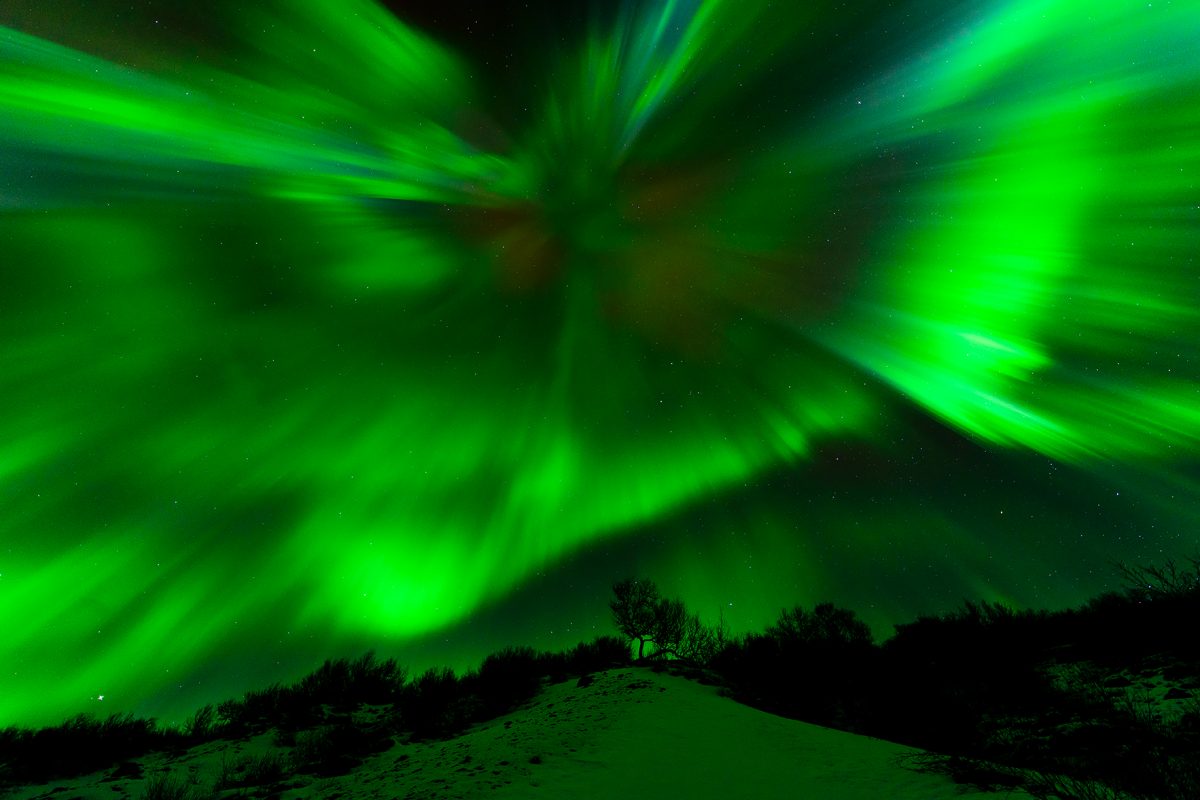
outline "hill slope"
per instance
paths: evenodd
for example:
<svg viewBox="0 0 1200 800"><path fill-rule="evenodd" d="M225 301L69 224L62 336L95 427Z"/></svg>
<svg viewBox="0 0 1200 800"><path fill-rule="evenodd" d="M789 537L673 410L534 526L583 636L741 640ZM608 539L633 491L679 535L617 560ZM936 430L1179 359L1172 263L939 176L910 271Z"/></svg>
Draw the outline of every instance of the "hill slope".
<svg viewBox="0 0 1200 800"><path fill-rule="evenodd" d="M351 774L329 777L290 775L268 785L226 791L220 794L286 798L531 798L644 798L685 797L694 800L749 798L760 800L948 800L962 796L962 789L944 777L905 770L897 760L911 748L773 716L720 697L715 688L638 667L599 672L590 685L579 686L573 681L551 686L525 708L474 728L449 741L401 743L369 759ZM113 800L141 797L152 777L167 773L194 780L198 789L214 786L225 764L244 757L287 752L266 735L242 741L210 743L175 756L155 755L111 772L19 790L14 797L103 798ZM971 795L981 797L1026 797L1019 793Z"/></svg>

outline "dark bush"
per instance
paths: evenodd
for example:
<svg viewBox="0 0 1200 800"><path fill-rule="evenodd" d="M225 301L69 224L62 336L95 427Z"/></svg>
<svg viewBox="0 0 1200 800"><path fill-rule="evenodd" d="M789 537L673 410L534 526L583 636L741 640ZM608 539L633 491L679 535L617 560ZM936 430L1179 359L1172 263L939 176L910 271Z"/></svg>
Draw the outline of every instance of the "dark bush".
<svg viewBox="0 0 1200 800"><path fill-rule="evenodd" d="M218 724L223 726L229 735L239 736L262 732L274 727L292 730L301 730L319 723L322 718L322 710L296 688L275 683L264 689L246 692L241 700L221 702L217 708Z"/></svg>
<svg viewBox="0 0 1200 800"><path fill-rule="evenodd" d="M812 613L798 607L782 612L778 621L764 634L755 634L729 641L711 658L710 665L737 699L763 709L812 722L852 730L862 730L869 719L869 692L878 654L870 638L869 629L852 612L822 603Z"/></svg>
<svg viewBox="0 0 1200 800"><path fill-rule="evenodd" d="M335 724L323 726L296 734L291 755L291 764L294 771L323 776L347 774L357 767L366 757L387 750L394 742L384 729L357 725L349 721L343 721Z"/></svg>
<svg viewBox="0 0 1200 800"><path fill-rule="evenodd" d="M553 684L590 673L632 664L629 642L619 637L607 635L598 637L589 642L582 642L567 651L539 654L538 658L540 673Z"/></svg>
<svg viewBox="0 0 1200 800"><path fill-rule="evenodd" d="M810 612L799 606L783 610L777 622L767 629L767 635L775 639L782 647L800 649L842 647L860 647L871 644L872 639L869 627L852 611L835 607L832 603L820 603Z"/></svg>
<svg viewBox="0 0 1200 800"><path fill-rule="evenodd" d="M469 693L465 680L460 682L451 669L430 669L404 688L401 704L402 725L419 738L445 737L462 731L477 717L478 700Z"/></svg>
<svg viewBox="0 0 1200 800"><path fill-rule="evenodd" d="M291 753L292 765L295 772L319 775L324 777L345 774L353 769L360 761L338 751L329 729L318 728L313 730L300 732L295 735L295 744Z"/></svg>
<svg viewBox="0 0 1200 800"><path fill-rule="evenodd" d="M488 656L483 662L478 672L477 687L482 713L488 717L499 716L512 710L533 697L540 691L543 668L535 651L528 647L510 647Z"/></svg>
<svg viewBox="0 0 1200 800"><path fill-rule="evenodd" d="M217 727L216 710L212 704L207 704L196 711L184 726L184 734L193 741L206 741L212 737Z"/></svg>
<svg viewBox="0 0 1200 800"><path fill-rule="evenodd" d="M573 674L583 674L631 664L632 658L629 645L625 640L615 636L599 636L590 642L577 644L567 655L567 664Z"/></svg>
<svg viewBox="0 0 1200 800"><path fill-rule="evenodd" d="M243 756L233 761L223 760L220 774L216 784L218 790L236 787L265 786L279 782L288 774L288 763L279 753L265 753L258 756Z"/></svg>
<svg viewBox="0 0 1200 800"><path fill-rule="evenodd" d="M146 783L141 796L142 800L207 800L216 796L214 792L207 791L191 780L171 773L160 773L150 777Z"/></svg>
<svg viewBox="0 0 1200 800"><path fill-rule="evenodd" d="M896 628L896 634L882 646L879 674L871 684L872 732L899 742L973 758L997 758L993 728L1010 724L1009 720L1039 717L1053 725L1054 698L1060 696L1042 665L1054 636L1045 614L1013 611L998 604L966 603L962 609L939 617L924 617ZM985 717L993 721L988 726L980 723Z"/></svg>
<svg viewBox="0 0 1200 800"><path fill-rule="evenodd" d="M90 715L78 715L56 726L37 730L10 728L0 731L0 781L8 783L28 783L43 782L54 778L86 774L153 751L168 749L180 745L181 733L159 730L152 719L138 719L126 713L100 720Z"/></svg>
<svg viewBox="0 0 1200 800"><path fill-rule="evenodd" d="M320 667L291 686L274 684L264 689L247 692L241 700L223 702L217 706L215 726L232 735L245 735L275 728L289 732L309 729L326 721L330 712L346 713L363 704L395 704L401 697L405 679L405 670L393 659L378 661L372 651L356 659L327 660Z"/></svg>
<svg viewBox="0 0 1200 800"><path fill-rule="evenodd" d="M362 704L385 704L394 702L398 698L405 681L405 672L394 659L379 661L372 650L354 660L342 659L325 661L318 669L303 678L296 686L297 692L313 704L326 704L348 710Z"/></svg>

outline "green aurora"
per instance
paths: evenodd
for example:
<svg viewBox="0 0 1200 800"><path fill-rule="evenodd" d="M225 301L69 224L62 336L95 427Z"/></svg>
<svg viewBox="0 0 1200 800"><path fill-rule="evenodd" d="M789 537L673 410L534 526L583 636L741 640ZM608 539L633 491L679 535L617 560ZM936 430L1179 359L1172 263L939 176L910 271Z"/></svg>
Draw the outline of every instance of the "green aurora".
<svg viewBox="0 0 1200 800"><path fill-rule="evenodd" d="M1197 454L1200 432L1200 7L1193 2L1046 0L868 3L849 15L838 4L727 0L641 0L564 22L561 35L516 37L504 71L370 0L276 0L256 4L213 3L204 31L155 39L149 12L109 37L88 26L116 7L15 3L0 19L0 364L0 724L55 722L70 712L131 710L166 718L371 646L410 664L468 664L505 643L557 646L608 631L605 597L612 579L639 572L740 631L765 625L783 605L829 599L857 609L884 636L889 625L975 597L1029 606L1067 606L1110 586L1112 560L1146 561L1200 550Z"/></svg>

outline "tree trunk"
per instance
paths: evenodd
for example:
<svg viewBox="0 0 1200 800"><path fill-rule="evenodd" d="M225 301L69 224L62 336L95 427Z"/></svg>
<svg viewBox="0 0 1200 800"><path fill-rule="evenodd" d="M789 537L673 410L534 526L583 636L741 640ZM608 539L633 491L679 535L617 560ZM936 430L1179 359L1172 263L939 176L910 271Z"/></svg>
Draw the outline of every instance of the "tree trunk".
<svg viewBox="0 0 1200 800"><path fill-rule="evenodd" d="M639 661L643 659L643 656L645 641L643 638L639 638L639 650L638 659Z"/></svg>

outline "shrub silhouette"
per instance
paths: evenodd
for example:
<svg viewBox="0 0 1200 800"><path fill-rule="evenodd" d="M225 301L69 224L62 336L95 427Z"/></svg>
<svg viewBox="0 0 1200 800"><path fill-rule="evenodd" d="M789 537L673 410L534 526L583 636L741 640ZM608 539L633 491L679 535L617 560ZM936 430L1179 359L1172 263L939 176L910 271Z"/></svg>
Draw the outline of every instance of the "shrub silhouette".
<svg viewBox="0 0 1200 800"><path fill-rule="evenodd" d="M354 769L360 761L351 754L344 752L337 733L329 727L320 727L315 729L298 733L295 737L295 743L291 752L291 762L293 771L325 777L346 774Z"/></svg>
<svg viewBox="0 0 1200 800"><path fill-rule="evenodd" d="M184 726L184 734L191 740L197 742L205 741L213 736L217 725L216 711L214 705L207 704L196 711Z"/></svg>
<svg viewBox="0 0 1200 800"><path fill-rule="evenodd" d="M327 777L349 773L367 757L391 747L393 741L384 728L356 725L347 719L333 724L298 733L290 755L291 766L295 771Z"/></svg>
<svg viewBox="0 0 1200 800"><path fill-rule="evenodd" d="M194 782L172 773L160 773L150 777L147 781L142 794L142 800L208 800L217 796L215 792L205 790Z"/></svg>
<svg viewBox="0 0 1200 800"><path fill-rule="evenodd" d="M868 719L869 684L877 659L877 648L872 644L869 628L850 611L823 602L811 612L799 607L783 610L778 620L763 634L753 634L728 643L712 658L711 665L737 699L763 709L817 723L853 730L862 730Z"/></svg>
<svg viewBox="0 0 1200 800"><path fill-rule="evenodd" d="M254 756L243 756L234 761L223 760L221 771L215 786L217 790L238 787L263 786L277 783L289 773L289 764L282 755L273 752Z"/></svg>
<svg viewBox="0 0 1200 800"><path fill-rule="evenodd" d="M1046 617L1030 612L1016 612L997 604L966 603L960 610L937 617L922 617L914 622L896 626L896 634L883 645L879 675L873 683L872 707L876 734L909 744L971 757L996 756L996 732L1012 720L1032 716L1049 719L1057 693L1049 676L1039 667L1048 648Z"/></svg>
<svg viewBox="0 0 1200 800"><path fill-rule="evenodd" d="M577 644L567 655L567 663L572 672L580 675L592 672L629 664L631 660L629 645L617 636L598 636L590 642Z"/></svg>
<svg viewBox="0 0 1200 800"><path fill-rule="evenodd" d="M33 730L18 728L8 728L0 732L0 780L6 783L29 783L46 781L58 776L68 777L92 772L156 749L166 749L180 744L182 736L175 732L159 730L152 719L138 719L126 713L100 720L90 715L77 715L56 726Z"/></svg>
<svg viewBox="0 0 1200 800"><path fill-rule="evenodd" d="M593 672L631 664L630 648L628 642L616 636L602 635L589 642L582 642L568 651L551 653L543 653L538 656L541 674L554 683L562 682L570 677L580 677Z"/></svg>
<svg viewBox="0 0 1200 800"><path fill-rule="evenodd" d="M477 690L483 714L489 717L498 716L508 712L535 696L540 690L544 667L535 651L528 647L508 647L485 658L479 670L477 680Z"/></svg>
<svg viewBox="0 0 1200 800"><path fill-rule="evenodd" d="M405 688L401 703L401 719L403 727L419 738L432 738L449 736L466 728L477 716L476 709L478 702L467 692L466 688L450 669L430 669Z"/></svg>
<svg viewBox="0 0 1200 800"><path fill-rule="evenodd" d="M540 655L529 647L511 647L485 658L479 670L459 678L450 670L431 669L411 683L405 683L405 672L393 659L379 660L371 651L358 658L329 660L291 686L277 684L244 693L242 698L200 708L179 730L161 730L153 721L118 715L102 721L86 716L72 718L57 726L33 730L18 728L0 729L0 784L29 783L92 772L156 750L175 749L224 736L239 737L275 729L277 742L292 745L297 768L331 774L350 769L366 755L392 745L391 734L406 731L419 738L444 737L458 733L470 724L506 712L533 697L540 689L542 677L554 670L582 673L630 662L628 645L611 635L581 644L564 654ZM229 783L266 782L274 762L233 764L225 774ZM354 724L351 714L365 704L389 707L381 722Z"/></svg>
<svg viewBox="0 0 1200 800"><path fill-rule="evenodd" d="M356 659L326 660L318 669L301 679L296 688L299 694L314 704L326 704L342 709L350 709L362 704L385 704L395 702L405 682L405 670L393 659L378 661L373 650Z"/></svg>
<svg viewBox="0 0 1200 800"><path fill-rule="evenodd" d="M225 728L230 735L243 735L261 732L274 727L293 732L311 728L324 722L328 713L324 706L343 712L364 704L389 704L398 701L404 685L405 671L392 659L380 662L371 651L356 659L327 660L313 672L305 676L292 686L273 684L264 689L247 692L241 700L226 701L218 705L213 729Z"/></svg>
<svg viewBox="0 0 1200 800"><path fill-rule="evenodd" d="M224 727L230 735L244 735L262 732L274 727L290 730L303 730L319 723L323 717L323 712L305 693L292 686L286 686L276 683L264 689L246 692L242 699L222 702L217 707L218 724Z"/></svg>
<svg viewBox="0 0 1200 800"><path fill-rule="evenodd" d="M632 663L630 639L656 669L669 669L680 660L710 667L691 675L717 676L734 698L774 712L945 753L945 770L968 782L1023 781L1037 791L1036 775L1058 776L1041 787L1070 800L1070 791L1120 792L1133 799L1192 800L1200 795L1200 701L1194 701L1175 718L1163 719L1154 704L1129 693L1131 671L1152 668L1192 690L1200 688L1200 644L1188 633L1200 614L1200 566L1191 567L1133 568L1124 572L1137 578L1125 591L1103 594L1078 608L1053 612L1018 611L999 604L967 602L956 611L903 624L879 647L854 613L827 603L785 609L765 631L730 639L723 625L710 629L679 600L663 598L652 581L630 579L613 585L612 616L626 638L603 636L563 652L541 654L527 647L511 647L486 657L478 669L460 677L450 670L429 670L411 682L393 659L379 661L371 651L356 659L330 659L291 686L276 684L198 711L179 730L159 729L153 721L118 715L102 720L80 715L48 729L0 729L0 784L32 783L95 771L158 750L177 749L215 738L276 730L276 742L293 747L285 765L324 776L349 772L368 755L391 746L395 733L419 738L454 736L471 724L509 711L536 695L545 676L557 681L579 675L578 688L586 689L591 672ZM281 771L278 757L229 767L228 785L269 784ZM156 778L149 791L164 797L200 797L208 794L165 776ZM360 712L363 705L382 706L379 722Z"/></svg>
<svg viewBox="0 0 1200 800"><path fill-rule="evenodd" d="M778 621L765 632L784 647L815 648L860 647L870 644L872 639L869 627L857 617L853 611L835 607L831 602L819 603L810 613L800 606L782 610Z"/></svg>

